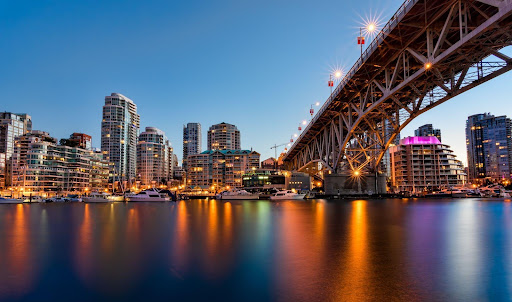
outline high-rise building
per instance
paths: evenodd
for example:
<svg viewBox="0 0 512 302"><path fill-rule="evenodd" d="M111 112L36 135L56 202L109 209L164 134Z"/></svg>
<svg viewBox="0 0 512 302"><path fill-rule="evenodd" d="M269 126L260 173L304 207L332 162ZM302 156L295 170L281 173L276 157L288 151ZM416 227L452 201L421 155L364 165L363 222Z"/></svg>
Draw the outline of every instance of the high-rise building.
<svg viewBox="0 0 512 302"><path fill-rule="evenodd" d="M31 117L26 114L21 114L6 112L1 112L0 115L0 189L7 185L11 185L9 180L10 178L9 172L7 168L8 162L12 157L14 150L14 142L16 138L32 130L32 124Z"/></svg>
<svg viewBox="0 0 512 302"><path fill-rule="evenodd" d="M211 126L208 131L208 150L241 150L240 132L235 125L229 124L222 122L222 123Z"/></svg>
<svg viewBox="0 0 512 302"><path fill-rule="evenodd" d="M434 129L432 124L426 124L422 126L421 126L417 129L414 131L415 135L416 136L420 136L424 137L433 136L437 137L440 142L442 141L441 138L441 130L439 129Z"/></svg>
<svg viewBox="0 0 512 302"><path fill-rule="evenodd" d="M489 113L471 115L466 122L466 140L468 159L469 177L470 181L478 181L486 178L495 181L499 181L511 178L512 152L512 126L511 119L504 116L495 117Z"/></svg>
<svg viewBox="0 0 512 302"><path fill-rule="evenodd" d="M187 186L192 187L198 186L205 187L213 187L217 190L227 187L242 187L242 175L251 170L259 168L260 154L254 151L248 150L210 150L194 155L188 156Z"/></svg>
<svg viewBox="0 0 512 302"><path fill-rule="evenodd" d="M201 152L202 146L201 123L189 123L185 126L183 126L183 166L186 170L186 162L189 155L198 154Z"/></svg>
<svg viewBox="0 0 512 302"><path fill-rule="evenodd" d="M140 134L137 146L137 170L138 178L141 182L141 185L148 185L153 186L167 183L172 177L172 165L173 151L169 141L163 131L154 127L146 127L145 131Z"/></svg>
<svg viewBox="0 0 512 302"><path fill-rule="evenodd" d="M140 124L140 117L137 113L137 107L134 102L122 94L114 93L105 97L105 104L103 107L103 117L101 131L101 149L106 155L106 159L113 164L113 171L111 171L113 177L116 181L120 180L130 182L134 180L136 175L136 164L137 142Z"/></svg>
<svg viewBox="0 0 512 302"><path fill-rule="evenodd" d="M448 145L443 144L434 136L428 137L407 137L401 140L398 145L390 147L391 171L391 183L395 191L404 191L416 193L421 192L428 191L446 186L448 187L465 184L467 178L462 163L456 157Z"/></svg>
<svg viewBox="0 0 512 302"><path fill-rule="evenodd" d="M179 164L177 155L173 152L172 158L171 165L173 168L173 169L179 166L177 165Z"/></svg>

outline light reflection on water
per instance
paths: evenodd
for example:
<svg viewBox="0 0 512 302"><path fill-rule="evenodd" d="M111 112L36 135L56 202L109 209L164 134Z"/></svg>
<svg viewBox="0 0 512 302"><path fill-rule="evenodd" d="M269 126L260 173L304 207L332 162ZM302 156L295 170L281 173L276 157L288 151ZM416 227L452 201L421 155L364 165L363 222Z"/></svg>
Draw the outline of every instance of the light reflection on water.
<svg viewBox="0 0 512 302"><path fill-rule="evenodd" d="M0 205L0 301L18 300L127 301L153 300L294 301L357 301L382 299L416 301L425 300L478 301L510 299L512 292L512 203L499 200L466 199L449 201L388 200L318 201L296 202L190 200L173 203L48 204Z"/></svg>

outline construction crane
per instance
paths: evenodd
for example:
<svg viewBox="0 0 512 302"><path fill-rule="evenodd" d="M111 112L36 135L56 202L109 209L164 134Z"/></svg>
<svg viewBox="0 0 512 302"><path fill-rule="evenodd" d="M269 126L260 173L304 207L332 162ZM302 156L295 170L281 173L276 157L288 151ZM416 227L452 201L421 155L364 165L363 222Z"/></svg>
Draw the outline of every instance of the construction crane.
<svg viewBox="0 0 512 302"><path fill-rule="evenodd" d="M280 144L278 145L276 144L269 149L274 149L275 151L275 156L276 164L278 159L277 156L277 148L285 145L286 145L290 144L288 142L286 143Z"/></svg>

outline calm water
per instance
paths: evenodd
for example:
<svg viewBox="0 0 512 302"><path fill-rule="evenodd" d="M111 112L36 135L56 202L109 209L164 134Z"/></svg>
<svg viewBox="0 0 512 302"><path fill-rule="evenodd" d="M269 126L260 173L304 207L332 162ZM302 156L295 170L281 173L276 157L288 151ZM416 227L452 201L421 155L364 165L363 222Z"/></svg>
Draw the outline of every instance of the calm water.
<svg viewBox="0 0 512 302"><path fill-rule="evenodd" d="M69 301L148 301L152 300L173 301L201 300L216 301L360 301L365 300L410 301L496 301L512 299L512 201L464 199L448 201L381 200L285 202L252 201L240 202L192 201L173 203L57 204L0 205L0 301L64 300Z"/></svg>

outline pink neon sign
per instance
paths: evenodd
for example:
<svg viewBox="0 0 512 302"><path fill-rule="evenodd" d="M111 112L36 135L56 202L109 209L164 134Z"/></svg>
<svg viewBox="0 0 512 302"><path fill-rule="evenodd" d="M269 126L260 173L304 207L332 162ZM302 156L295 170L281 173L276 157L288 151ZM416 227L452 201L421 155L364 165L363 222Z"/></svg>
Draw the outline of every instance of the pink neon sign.
<svg viewBox="0 0 512 302"><path fill-rule="evenodd" d="M407 137L403 139L400 140L400 144L405 145L423 145L432 144L434 145L441 144L437 137L433 136L424 137L420 136L414 136L410 137Z"/></svg>

